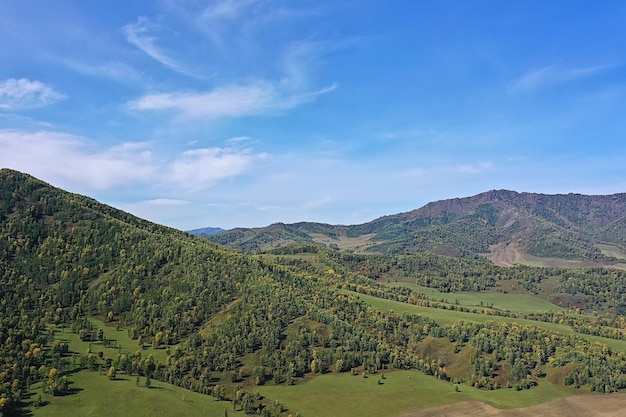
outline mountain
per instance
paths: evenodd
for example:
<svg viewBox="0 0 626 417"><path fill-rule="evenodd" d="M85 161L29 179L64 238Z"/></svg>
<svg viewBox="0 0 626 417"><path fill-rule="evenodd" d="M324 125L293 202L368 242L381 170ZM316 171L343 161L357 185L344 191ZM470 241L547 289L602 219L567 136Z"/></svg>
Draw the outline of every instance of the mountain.
<svg viewBox="0 0 626 417"><path fill-rule="evenodd" d="M229 305L233 308L242 299L242 288L266 287L280 274L259 261L180 231L146 221L86 197L61 190L23 173L3 168L0 172L0 370L0 414L12 415L11 408L20 404L21 392L32 382L48 378L48 369L60 367L60 357L54 359L50 329L62 324L79 331L82 339L91 340L92 325L87 319L95 316L125 328L132 339L142 339L156 347L177 345L178 352L189 361L195 346L182 346L189 337L196 337L199 330L212 320L219 327L215 315ZM188 372L178 371L176 375L164 375L165 364L157 364L148 371L128 368L128 374L138 373L183 386L182 377ZM213 340L214 355L245 349L226 338L223 342ZM49 381L51 392L64 394L59 377ZM107 362L91 358L93 366L104 366ZM234 330L220 329L222 335ZM272 296L264 296L263 300L272 300ZM246 339L240 343L257 343ZM260 276L267 281L256 282ZM25 357L23 349L31 351Z"/></svg>
<svg viewBox="0 0 626 417"><path fill-rule="evenodd" d="M248 229L237 228L210 238L214 242L252 252L256 252L296 243L321 243L368 253L406 253L429 252L454 256L474 256L486 253L495 258L498 254L515 258L526 255L538 257L588 261L608 260L598 245L618 254L626 247L626 194L602 195L520 193L506 190L493 190L470 197L450 199L430 203L414 211L382 217L361 225L337 226L315 223L275 224L264 228Z"/></svg>
<svg viewBox="0 0 626 417"><path fill-rule="evenodd" d="M0 172L0 415L39 415L33 408L64 402L57 397L77 397L68 404L96 401L109 392L89 383L95 378L109 379L115 388L141 393L140 380L149 388L151 379L211 396L225 408L251 415L320 415L305 408L284 409L281 396L294 398L289 386L340 379L345 386L334 394L346 396L324 415L358 415L351 400L375 374L377 391L383 391L388 378L403 378L386 386L393 391L412 378L394 371L421 372L423 378L441 379L442 396L451 397L452 382L492 390L500 388L531 389L539 384L574 385L588 391L613 392L626 389L623 317L614 313L626 312L626 271L600 268L576 269L497 266L483 260L455 258L431 254L399 255L360 254L312 245L294 245L271 254L251 255L221 247L207 240L143 220L89 198L61 190L28 175L3 168ZM574 246L577 230L590 230L597 236L618 241L624 222L612 195L606 198L565 196L560 204L551 198L506 192L493 192L473 198L434 203L414 212L384 218L359 226L333 226L309 223L271 226L269 238L336 242L362 250L400 243L411 226L428 238L431 230L440 230L441 243L455 243L471 234L486 241L511 228L522 231L537 223L569 232ZM277 389L266 396L259 391L265 384ZM466 230L471 226L491 227L494 231ZM144 403L122 410L133 415ZM79 415L70 405L62 415ZM150 390L152 402L161 390Z"/></svg>
<svg viewBox="0 0 626 417"><path fill-rule="evenodd" d="M197 229L189 230L186 232L188 233L195 236L207 236L219 234L224 232L227 230L217 227L204 227L206 228L201 228Z"/></svg>

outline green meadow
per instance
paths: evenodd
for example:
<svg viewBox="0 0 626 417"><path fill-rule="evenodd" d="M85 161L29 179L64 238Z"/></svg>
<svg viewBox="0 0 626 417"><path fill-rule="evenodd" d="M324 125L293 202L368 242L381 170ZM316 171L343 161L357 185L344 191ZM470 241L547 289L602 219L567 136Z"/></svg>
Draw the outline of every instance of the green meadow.
<svg viewBox="0 0 626 417"><path fill-rule="evenodd" d="M111 381L104 375L91 371L80 371L69 376L71 394L53 397L47 394L42 394L41 382L33 385L31 400L40 394L45 405L38 408L30 406L27 411L32 413L32 417L100 417L104 416L113 417L166 417L177 416L196 417L225 416L225 410L232 416L245 414L238 412L234 412L230 402L216 401L210 396L196 393L171 385L153 380L150 388L143 386L144 378L141 378L141 384L137 386L135 376L122 375L117 379Z"/></svg>
<svg viewBox="0 0 626 417"><path fill-rule="evenodd" d="M542 403L555 398L570 395L574 392L561 386L542 382L531 390L517 391L513 389L503 389L491 391L477 389L466 385L459 386L460 390L456 392L453 384L430 377L415 371L386 372L384 380L380 375L370 375L366 378L360 375L354 376L348 373L322 375L314 378L304 384L293 386L259 386L260 393L271 398L278 398L288 409L300 412L302 416L331 417L346 417L350 416L371 417L390 417L416 410L464 401L472 400L484 402L498 408L517 408Z"/></svg>
<svg viewBox="0 0 626 417"><path fill-rule="evenodd" d="M330 417L358 416L363 417L390 417L421 409L471 400L484 402L498 408L519 408L541 403L560 397L580 393L543 381L536 387L530 390L501 389L493 391L481 390L461 384L457 393L454 385L414 371L395 371L382 375L354 376L349 373L327 374L311 378L305 383L293 386L279 385L270 385L255 387L263 396L279 400L287 409L285 416L298 412L303 416ZM211 396L196 393L154 380L150 389L143 385L144 377L138 386L134 376L121 375L118 379L111 381L104 375L91 371L82 371L69 376L71 394L58 397L42 394L41 382L33 385L31 400L40 394L45 405L37 408L31 406L27 410L34 417L64 416L69 417L121 417L130 415L134 417L163 416L206 416L245 415L233 410L231 402L214 400Z"/></svg>
<svg viewBox="0 0 626 417"><path fill-rule="evenodd" d="M136 340L131 339L125 329L118 330L115 326L107 325L101 320L94 318L88 319L92 324L95 331L102 328L104 336L116 344L107 347L100 341L81 341L77 334L72 332L68 328L56 329L54 338L68 343L70 352L83 355L90 349L92 353L97 354L101 351L104 357L114 358L120 353L133 354L140 349L143 357L147 357L151 354L156 362L165 363L167 356L166 349L162 347L154 349L148 344L144 344L141 350ZM174 349L174 345L169 348Z"/></svg>
<svg viewBox="0 0 626 417"><path fill-rule="evenodd" d="M444 293L431 288L420 286L414 283L400 282L390 282L388 286L400 286L409 288L416 292L425 294L426 296L440 300L442 299L449 303L457 303L464 306L469 307L487 306L503 310L506 309L513 312L522 313L530 313L550 311L567 311L567 310L539 297L529 294L508 294L492 292L470 293Z"/></svg>

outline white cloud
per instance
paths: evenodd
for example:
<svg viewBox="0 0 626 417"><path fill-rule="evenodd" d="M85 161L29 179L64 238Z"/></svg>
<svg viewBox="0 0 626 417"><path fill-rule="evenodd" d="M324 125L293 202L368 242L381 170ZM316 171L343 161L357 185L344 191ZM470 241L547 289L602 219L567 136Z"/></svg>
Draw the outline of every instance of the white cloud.
<svg viewBox="0 0 626 417"><path fill-rule="evenodd" d="M168 177L163 179L174 186L183 187L193 191L211 186L220 180L239 175L246 171L251 165L255 157L247 151L240 151L230 148L202 148L187 151L178 157L170 166Z"/></svg>
<svg viewBox="0 0 626 417"><path fill-rule="evenodd" d="M128 24L122 28L128 42L134 45L159 63L175 71L185 75L194 76L194 74L174 59L169 56L167 51L164 50L157 45L157 34L162 30L161 26L142 16L138 18L136 24Z"/></svg>
<svg viewBox="0 0 626 417"><path fill-rule="evenodd" d="M248 141L250 141L252 138L248 136L235 136L237 137L233 137L227 140L228 143L240 143Z"/></svg>
<svg viewBox="0 0 626 417"><path fill-rule="evenodd" d="M513 81L510 86L510 92L530 92L552 85L564 83L592 76L613 67L610 65L599 65L595 66L572 68L566 68L554 66L547 66L529 71Z"/></svg>
<svg viewBox="0 0 626 417"><path fill-rule="evenodd" d="M89 193L113 189L128 190L139 185L151 187L155 190L168 190L168 194L179 194L206 189L214 186L220 181L230 177L241 175L251 167L256 159L265 157L265 154L255 154L250 150L233 148L206 148L190 150L173 156L156 158L151 148L152 144L147 142L127 143L103 149L98 148L94 143L81 136L49 131L31 132L12 130L0 130L0 167L8 167L28 173L56 185L73 191ZM175 204L174 200L157 200L154 204Z"/></svg>
<svg viewBox="0 0 626 417"><path fill-rule="evenodd" d="M0 108L8 111L44 107L67 97L56 91L51 87L39 81L32 81L24 78L20 79L11 78L0 82Z"/></svg>
<svg viewBox="0 0 626 417"><path fill-rule="evenodd" d="M191 118L206 117L214 118L223 117L233 117L255 113L269 106L275 99L276 92L272 86L266 83L258 83L245 86L232 86L220 87L206 93L188 92L179 92L148 94L128 104L129 108L135 110L158 110L173 111Z"/></svg>
<svg viewBox="0 0 626 417"><path fill-rule="evenodd" d="M85 138L69 134L49 131L29 132L10 130L0 130L0 147L4 150L0 155L0 166L9 167L23 171L45 180L57 183L61 186L79 187L83 189L100 190L121 186L130 182L147 181L153 176L153 169L150 154L145 152L145 148L140 150L124 149L124 146L101 151L95 150Z"/></svg>
<svg viewBox="0 0 626 417"><path fill-rule="evenodd" d="M139 204L144 204L149 206L164 207L172 207L185 206L190 204L190 202L186 200L171 199L165 198L161 198L157 199L147 200Z"/></svg>
<svg viewBox="0 0 626 417"><path fill-rule="evenodd" d="M243 85L231 85L218 87L208 92L173 92L148 94L126 104L130 110L151 111L166 111L175 113L186 118L207 118L212 119L226 117L239 117L289 109L313 100L319 95L335 90L335 85L318 91L295 94L290 94L279 89L267 82L258 82L253 84Z"/></svg>

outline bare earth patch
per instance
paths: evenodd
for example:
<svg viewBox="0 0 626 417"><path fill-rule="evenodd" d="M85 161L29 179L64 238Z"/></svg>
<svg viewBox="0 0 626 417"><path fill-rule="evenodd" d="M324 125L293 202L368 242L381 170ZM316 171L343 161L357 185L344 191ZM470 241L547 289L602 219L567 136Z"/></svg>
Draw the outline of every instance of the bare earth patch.
<svg viewBox="0 0 626 417"><path fill-rule="evenodd" d="M512 266L516 264L522 264L531 266L548 267L569 267L573 268L588 267L596 267L600 266L621 269L626 269L626 264L617 262L608 262L600 263L589 261L582 261L553 258L543 258L527 254L519 244L513 243L500 243L490 246L490 252L482 255L496 265L503 266Z"/></svg>
<svg viewBox="0 0 626 417"><path fill-rule="evenodd" d="M534 417L539 416L562 417L622 417L626 415L626 394L612 394L608 395L580 395L556 399L545 403L523 408L502 410L477 401L469 401L427 409L411 413L404 414L400 417Z"/></svg>
<svg viewBox="0 0 626 417"><path fill-rule="evenodd" d="M332 244L336 244L340 249L344 249L353 250L359 252L372 245L371 239L376 235L374 234L368 234L359 236L354 238L343 236L338 236L337 238L333 238L326 236L322 234L310 233L310 235L316 243L320 243L329 245Z"/></svg>
<svg viewBox="0 0 626 417"><path fill-rule="evenodd" d="M518 258L519 256L519 248L517 244L498 243L498 244L490 246L490 252L484 255L486 258L496 265L503 266L511 266L519 262Z"/></svg>

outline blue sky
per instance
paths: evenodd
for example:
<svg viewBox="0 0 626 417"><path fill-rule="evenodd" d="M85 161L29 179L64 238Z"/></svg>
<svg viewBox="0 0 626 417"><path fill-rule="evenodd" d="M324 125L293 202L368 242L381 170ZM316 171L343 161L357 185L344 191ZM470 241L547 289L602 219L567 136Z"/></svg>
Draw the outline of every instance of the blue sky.
<svg viewBox="0 0 626 417"><path fill-rule="evenodd" d="M392 1L164 0L148 1L10 0L0 2L0 166L21 170L70 191L85 194L145 218L177 228L263 226L276 222L317 221L336 224L353 224L420 207L430 201L468 196L492 189L550 193L611 194L626 190L626 1Z"/></svg>

